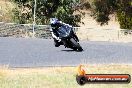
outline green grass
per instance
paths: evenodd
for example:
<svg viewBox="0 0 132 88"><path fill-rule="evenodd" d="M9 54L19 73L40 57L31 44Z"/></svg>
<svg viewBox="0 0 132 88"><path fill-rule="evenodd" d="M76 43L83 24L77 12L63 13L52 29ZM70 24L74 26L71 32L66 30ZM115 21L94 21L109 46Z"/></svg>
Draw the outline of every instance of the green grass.
<svg viewBox="0 0 132 88"><path fill-rule="evenodd" d="M17 68L12 69L6 68L1 68L0 71L0 88L117 88L115 87L122 88L132 88L132 83L126 84L87 84L83 86L79 86L76 82L76 77L75 79L77 72L75 67L52 67L50 68ZM105 74L109 73L114 74L128 74L132 75L132 66L130 65L106 65L108 66L100 65L89 65L87 66L86 67L87 73L91 74L94 73L94 74L97 73Z"/></svg>

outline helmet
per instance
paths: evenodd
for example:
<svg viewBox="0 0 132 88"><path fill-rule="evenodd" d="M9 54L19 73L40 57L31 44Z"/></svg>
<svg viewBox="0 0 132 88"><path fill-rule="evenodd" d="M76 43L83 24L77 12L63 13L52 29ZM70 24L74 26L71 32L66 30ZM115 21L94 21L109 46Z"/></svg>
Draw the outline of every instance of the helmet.
<svg viewBox="0 0 132 88"><path fill-rule="evenodd" d="M60 22L57 18L50 18L51 27L55 28L53 29L58 29L62 24Z"/></svg>
<svg viewBox="0 0 132 88"><path fill-rule="evenodd" d="M50 18L50 22L51 24L55 24L59 22L60 21L56 18Z"/></svg>

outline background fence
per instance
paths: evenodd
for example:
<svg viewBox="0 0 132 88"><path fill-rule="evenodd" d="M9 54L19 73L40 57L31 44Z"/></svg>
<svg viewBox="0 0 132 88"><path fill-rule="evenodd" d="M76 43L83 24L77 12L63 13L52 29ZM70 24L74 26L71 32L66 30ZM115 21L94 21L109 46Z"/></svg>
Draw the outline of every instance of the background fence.
<svg viewBox="0 0 132 88"><path fill-rule="evenodd" d="M96 28L92 28L78 27L80 28L76 28L77 34L81 40L97 41L116 41L114 42L118 41L131 42L132 42L132 30L122 29L108 29Z"/></svg>
<svg viewBox="0 0 132 88"><path fill-rule="evenodd" d="M20 37L25 37L23 38L28 37L32 37L33 35L33 29L32 24L21 24L7 23L2 23L1 21L0 26L0 37L15 37L19 38ZM35 32L34 37L38 38L42 38L49 39L51 38L51 34L49 30L50 27L47 25L36 25L35 28Z"/></svg>
<svg viewBox="0 0 132 88"><path fill-rule="evenodd" d="M125 41L132 42L132 30L120 29L109 29L93 28L77 27L74 28L77 35L78 35L79 39L83 40L96 41ZM1 22L0 25L0 37L14 37L18 38L21 37L25 38L32 37L33 35L32 24L19 24L9 23L5 23ZM49 25L36 25L35 28L35 32L34 37L39 38L49 39L53 38L51 36L50 29Z"/></svg>

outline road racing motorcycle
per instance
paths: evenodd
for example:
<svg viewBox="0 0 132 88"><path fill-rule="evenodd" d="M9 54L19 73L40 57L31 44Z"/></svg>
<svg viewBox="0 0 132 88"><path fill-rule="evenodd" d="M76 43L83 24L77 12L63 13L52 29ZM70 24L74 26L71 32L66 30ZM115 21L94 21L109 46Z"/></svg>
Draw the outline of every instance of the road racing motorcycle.
<svg viewBox="0 0 132 88"><path fill-rule="evenodd" d="M58 31L57 31L59 35L59 37L61 40L61 41L65 47L66 48L70 48L76 51L83 51L82 47L80 46L78 37L76 35L73 30L73 27L69 27L68 25L61 25L63 26L59 27Z"/></svg>

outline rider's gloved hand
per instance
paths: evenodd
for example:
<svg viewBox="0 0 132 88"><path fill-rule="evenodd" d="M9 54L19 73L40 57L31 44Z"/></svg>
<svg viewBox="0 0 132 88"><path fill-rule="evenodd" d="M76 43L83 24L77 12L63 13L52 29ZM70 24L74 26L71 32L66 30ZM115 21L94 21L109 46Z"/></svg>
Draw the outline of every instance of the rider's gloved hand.
<svg viewBox="0 0 132 88"><path fill-rule="evenodd" d="M57 39L59 43L61 40L58 36Z"/></svg>

